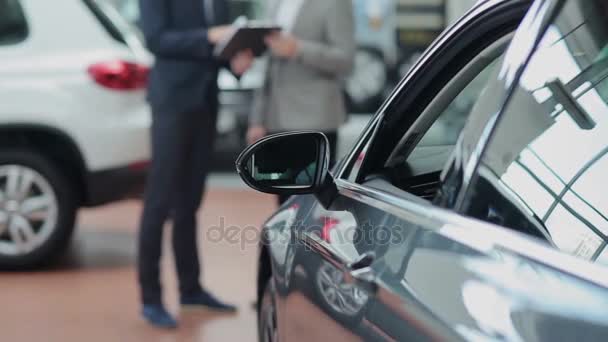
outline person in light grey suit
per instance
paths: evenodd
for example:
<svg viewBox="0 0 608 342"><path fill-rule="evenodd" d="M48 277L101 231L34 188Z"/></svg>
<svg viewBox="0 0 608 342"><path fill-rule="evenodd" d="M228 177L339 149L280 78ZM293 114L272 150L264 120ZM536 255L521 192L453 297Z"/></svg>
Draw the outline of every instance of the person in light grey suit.
<svg viewBox="0 0 608 342"><path fill-rule="evenodd" d="M345 122L347 117L343 94L343 81L353 68L355 48L353 9L351 0L274 0L269 8L270 19L283 28L282 33L277 33L267 37L266 42L269 48L269 58L264 86L255 94L248 135L248 142L252 143L268 134L296 130L317 130L326 133L332 146L332 156L335 155L338 128Z"/></svg>

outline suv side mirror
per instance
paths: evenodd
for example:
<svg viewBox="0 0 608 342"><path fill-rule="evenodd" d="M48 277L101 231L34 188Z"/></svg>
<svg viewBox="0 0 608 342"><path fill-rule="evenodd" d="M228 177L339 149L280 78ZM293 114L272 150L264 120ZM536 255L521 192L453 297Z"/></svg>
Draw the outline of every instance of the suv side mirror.
<svg viewBox="0 0 608 342"><path fill-rule="evenodd" d="M238 173L245 183L252 188L265 193L290 195L301 194L315 194L321 191L326 181L326 177L331 177L328 172L329 162L329 142L324 134L316 132L292 132L272 135L262 139L246 149L239 157L236 163Z"/></svg>

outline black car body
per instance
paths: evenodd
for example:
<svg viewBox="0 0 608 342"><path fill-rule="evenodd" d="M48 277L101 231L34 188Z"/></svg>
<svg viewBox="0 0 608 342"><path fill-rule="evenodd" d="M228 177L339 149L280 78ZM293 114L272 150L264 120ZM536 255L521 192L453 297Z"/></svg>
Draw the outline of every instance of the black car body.
<svg viewBox="0 0 608 342"><path fill-rule="evenodd" d="M265 139L245 151L237 163L240 174L253 188L270 193L295 194L263 227L258 280L260 339L267 341L353 340L418 341L430 340L608 341L608 218L606 168L602 168L608 159L608 88L605 81L608 74L608 7L604 1L546 0L530 1L483 1L437 39L378 112L350 154L329 172L324 137L312 132L279 135Z"/></svg>

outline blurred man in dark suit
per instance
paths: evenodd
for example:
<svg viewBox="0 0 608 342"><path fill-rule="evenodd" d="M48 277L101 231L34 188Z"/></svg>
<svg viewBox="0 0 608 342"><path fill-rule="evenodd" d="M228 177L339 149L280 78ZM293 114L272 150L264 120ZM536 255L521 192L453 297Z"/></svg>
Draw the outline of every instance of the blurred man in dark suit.
<svg viewBox="0 0 608 342"><path fill-rule="evenodd" d="M141 24L148 48L157 58L150 76L149 95L153 118L151 134L152 142L152 164L147 186L139 238L138 273L143 305L143 317L153 325L166 328L173 328L177 326L175 319L166 311L162 301L159 265L164 224L171 214L173 225L173 248L179 281L180 303L184 306L207 308L224 311L236 311L235 307L221 302L203 289L200 283L200 269L197 245L197 228L196 215L201 203L215 135L218 106L218 89L217 82L218 70L224 64L213 58L213 46L231 33L232 27L224 26L228 18L227 0L140 0L141 14ZM234 74L240 75L250 67L253 57L249 51L237 55L229 64Z"/></svg>

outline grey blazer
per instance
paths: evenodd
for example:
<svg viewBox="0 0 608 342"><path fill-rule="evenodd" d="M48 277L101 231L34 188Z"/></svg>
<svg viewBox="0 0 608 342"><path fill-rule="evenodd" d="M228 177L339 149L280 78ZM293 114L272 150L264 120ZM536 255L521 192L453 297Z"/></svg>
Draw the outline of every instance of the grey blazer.
<svg viewBox="0 0 608 342"><path fill-rule="evenodd" d="M269 57L264 85L256 92L250 119L250 125L261 125L271 132L307 129L326 131L336 130L347 119L342 89L343 80L353 69L355 48L353 9L351 0L305 0L291 33L300 41L298 55L292 60ZM276 0L270 11L273 16L278 8Z"/></svg>

